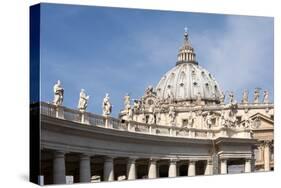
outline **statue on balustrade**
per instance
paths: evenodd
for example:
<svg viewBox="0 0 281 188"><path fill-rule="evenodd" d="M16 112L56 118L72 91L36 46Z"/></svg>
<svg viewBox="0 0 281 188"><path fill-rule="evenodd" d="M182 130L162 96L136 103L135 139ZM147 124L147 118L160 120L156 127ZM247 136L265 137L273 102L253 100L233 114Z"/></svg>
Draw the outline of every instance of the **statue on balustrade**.
<svg viewBox="0 0 281 188"><path fill-rule="evenodd" d="M145 95L149 95L153 94L153 86L151 85L149 85L146 90L145 93Z"/></svg>
<svg viewBox="0 0 281 188"><path fill-rule="evenodd" d="M206 123L206 127L210 129L212 127L212 123L213 115L209 114L211 113L209 111L206 116L205 123Z"/></svg>
<svg viewBox="0 0 281 188"><path fill-rule="evenodd" d="M234 98L234 94L231 90L231 92L229 92L229 103L232 104L235 102Z"/></svg>
<svg viewBox="0 0 281 188"><path fill-rule="evenodd" d="M237 114L236 116L237 110L233 109L230 109L228 112L228 114L227 119L226 119L228 123L228 127L236 127L237 125Z"/></svg>
<svg viewBox="0 0 281 188"><path fill-rule="evenodd" d="M130 105L131 100L129 94L126 94L124 97L124 108L125 110L129 110L131 107L131 103Z"/></svg>
<svg viewBox="0 0 281 188"><path fill-rule="evenodd" d="M188 128L192 128L194 124L195 119L193 113L194 112L190 112L188 119L187 125L188 123Z"/></svg>
<svg viewBox="0 0 281 188"><path fill-rule="evenodd" d="M269 99L269 93L266 89L264 92L263 101L263 103L268 104L270 102Z"/></svg>
<svg viewBox="0 0 281 188"><path fill-rule="evenodd" d="M225 95L223 91L222 94L220 96L220 104L224 104L225 99Z"/></svg>
<svg viewBox="0 0 281 188"><path fill-rule="evenodd" d="M170 105L168 115L169 119L169 123L172 125L176 124L175 123L176 114L175 111L175 107L171 106Z"/></svg>
<svg viewBox="0 0 281 188"><path fill-rule="evenodd" d="M112 106L110 102L109 94L107 92L105 98L104 96L102 107L103 111L103 115L105 116L109 116L111 114L112 110Z"/></svg>
<svg viewBox="0 0 281 188"><path fill-rule="evenodd" d="M148 120L148 124L155 124L155 118L154 114L149 114Z"/></svg>
<svg viewBox="0 0 281 188"><path fill-rule="evenodd" d="M226 112L222 111L220 117L220 126L223 127L228 127L228 125L225 117L225 113Z"/></svg>
<svg viewBox="0 0 281 188"><path fill-rule="evenodd" d="M60 80L58 80L56 84L55 84L53 88L54 92L54 99L53 103L55 106L59 106L62 105L63 101L64 94L64 90L61 84Z"/></svg>
<svg viewBox="0 0 281 188"><path fill-rule="evenodd" d="M243 104L247 104L248 102L248 90L244 90L243 93L242 102Z"/></svg>
<svg viewBox="0 0 281 188"><path fill-rule="evenodd" d="M88 105L88 101L90 96L87 96L84 89L81 89L79 97L78 108L81 112L85 112Z"/></svg>
<svg viewBox="0 0 281 188"><path fill-rule="evenodd" d="M245 121L244 128L251 128L249 127L254 128L252 127L253 121L249 116L248 113L245 117Z"/></svg>
<svg viewBox="0 0 281 188"><path fill-rule="evenodd" d="M140 108L140 101L136 99L134 99L133 102L133 106L134 112L138 111Z"/></svg>
<svg viewBox="0 0 281 188"><path fill-rule="evenodd" d="M259 103L259 97L260 93L259 90L261 89L257 88L256 88L254 92L254 103Z"/></svg>

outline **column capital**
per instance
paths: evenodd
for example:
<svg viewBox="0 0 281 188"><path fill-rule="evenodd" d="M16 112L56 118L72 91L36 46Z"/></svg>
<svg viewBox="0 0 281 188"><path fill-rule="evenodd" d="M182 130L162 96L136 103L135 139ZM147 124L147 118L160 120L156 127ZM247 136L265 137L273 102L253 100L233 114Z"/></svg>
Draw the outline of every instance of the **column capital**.
<svg viewBox="0 0 281 188"><path fill-rule="evenodd" d="M189 164L195 164L196 162L196 160L189 160Z"/></svg>
<svg viewBox="0 0 281 188"><path fill-rule="evenodd" d="M175 164L180 160L175 158L174 158L170 158L170 163L175 163Z"/></svg>
<svg viewBox="0 0 281 188"><path fill-rule="evenodd" d="M272 145L272 140L264 140L263 143L264 146L269 147Z"/></svg>
<svg viewBox="0 0 281 188"><path fill-rule="evenodd" d="M207 159L207 163L208 165L212 165L213 164L213 160L209 159L208 161Z"/></svg>
<svg viewBox="0 0 281 188"><path fill-rule="evenodd" d="M104 159L106 162L113 162L113 161L115 157L111 156L105 156Z"/></svg>
<svg viewBox="0 0 281 188"><path fill-rule="evenodd" d="M135 163L135 161L139 158L137 157L130 157L127 159L128 163Z"/></svg>
<svg viewBox="0 0 281 188"><path fill-rule="evenodd" d="M66 153L65 151L61 151L57 150L53 152L54 156L57 158L64 158Z"/></svg>
<svg viewBox="0 0 281 188"><path fill-rule="evenodd" d="M157 162L159 159L160 158L149 158L149 162Z"/></svg>
<svg viewBox="0 0 281 188"><path fill-rule="evenodd" d="M86 154L82 153L84 154L80 154L80 159L83 159L81 160L86 159L90 159L91 155Z"/></svg>

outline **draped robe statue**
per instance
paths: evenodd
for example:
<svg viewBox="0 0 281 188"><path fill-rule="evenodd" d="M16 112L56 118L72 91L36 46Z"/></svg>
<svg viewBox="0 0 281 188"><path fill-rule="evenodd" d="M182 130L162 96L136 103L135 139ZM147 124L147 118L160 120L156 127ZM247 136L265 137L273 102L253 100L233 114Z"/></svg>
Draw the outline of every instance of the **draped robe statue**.
<svg viewBox="0 0 281 188"><path fill-rule="evenodd" d="M263 103L269 103L270 102L269 99L269 93L267 90L265 92L264 90L264 94Z"/></svg>
<svg viewBox="0 0 281 188"><path fill-rule="evenodd" d="M112 106L109 99L109 95L107 92L105 98L104 96L102 107L103 111L103 115L106 116L110 115L112 110Z"/></svg>
<svg viewBox="0 0 281 188"><path fill-rule="evenodd" d="M58 80L56 84L55 84L53 88L54 94L54 98L53 103L55 106L59 106L62 105L64 92L64 89L62 88L60 80Z"/></svg>
<svg viewBox="0 0 281 188"><path fill-rule="evenodd" d="M82 112L86 111L86 109L88 105L89 96L87 96L84 89L81 89L79 99L78 105L78 109Z"/></svg>

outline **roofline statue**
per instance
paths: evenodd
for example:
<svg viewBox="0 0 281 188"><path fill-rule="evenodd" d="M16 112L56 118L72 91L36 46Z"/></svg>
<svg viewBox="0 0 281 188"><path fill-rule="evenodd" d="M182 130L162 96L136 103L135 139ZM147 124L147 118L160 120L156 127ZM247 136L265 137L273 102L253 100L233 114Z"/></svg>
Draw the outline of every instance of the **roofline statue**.
<svg viewBox="0 0 281 188"><path fill-rule="evenodd" d="M88 105L88 101L90 96L87 96L84 89L81 89L79 96L78 107L78 108L81 112L85 112Z"/></svg>
<svg viewBox="0 0 281 188"><path fill-rule="evenodd" d="M54 96L53 104L57 107L62 105L64 96L64 90L61 84L60 80L58 80L56 84L55 84L53 88Z"/></svg>

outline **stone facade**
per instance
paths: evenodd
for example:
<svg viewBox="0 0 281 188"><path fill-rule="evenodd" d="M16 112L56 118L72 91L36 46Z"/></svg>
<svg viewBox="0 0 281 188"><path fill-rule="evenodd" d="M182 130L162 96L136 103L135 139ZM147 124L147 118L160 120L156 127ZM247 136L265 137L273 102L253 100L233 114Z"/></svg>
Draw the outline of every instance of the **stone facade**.
<svg viewBox="0 0 281 188"><path fill-rule="evenodd" d="M160 80L155 89L151 85L146 89L143 97L132 102L129 95L124 96L124 109L120 111L119 118L110 117L111 105L108 93L103 101L103 116L86 112L88 98L85 93L79 94L84 103L79 102L78 110L70 109L62 105L62 101L54 100L54 104L40 103L41 129L41 180L40 184L63 184L71 181L65 177L74 178L72 183L81 182L117 181L151 178L237 173L257 171L269 171L274 169L273 156L273 145L274 105L269 101L268 91L264 91L264 100L259 100L259 89L255 90L254 101L248 101L248 90L244 91L241 103L236 101L233 92L224 93L213 76L206 70L202 68L196 60L196 54L188 38L188 33L185 31L183 44L179 51L176 66L167 72ZM63 92L59 93L55 91L55 99L63 99ZM58 82L60 90L63 91L62 84ZM224 100L227 93L228 101Z"/></svg>

